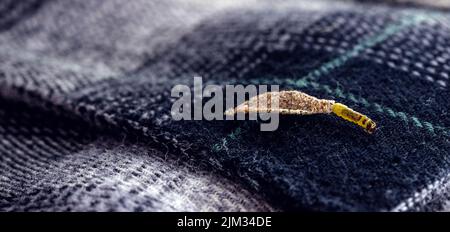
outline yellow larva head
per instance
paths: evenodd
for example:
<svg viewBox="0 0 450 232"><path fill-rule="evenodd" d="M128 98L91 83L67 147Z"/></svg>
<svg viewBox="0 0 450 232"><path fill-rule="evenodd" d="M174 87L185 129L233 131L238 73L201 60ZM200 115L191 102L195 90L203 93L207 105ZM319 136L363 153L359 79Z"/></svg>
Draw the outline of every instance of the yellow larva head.
<svg viewBox="0 0 450 232"><path fill-rule="evenodd" d="M338 116L346 120L354 123L358 125L363 128L367 133L372 134L373 133L376 127L376 123L366 116L360 113L355 111L344 105L340 103L334 103L333 106L332 111Z"/></svg>
<svg viewBox="0 0 450 232"><path fill-rule="evenodd" d="M375 131L376 125L376 123L371 120L367 118L367 122L366 122L364 127L366 131L370 134L371 134Z"/></svg>

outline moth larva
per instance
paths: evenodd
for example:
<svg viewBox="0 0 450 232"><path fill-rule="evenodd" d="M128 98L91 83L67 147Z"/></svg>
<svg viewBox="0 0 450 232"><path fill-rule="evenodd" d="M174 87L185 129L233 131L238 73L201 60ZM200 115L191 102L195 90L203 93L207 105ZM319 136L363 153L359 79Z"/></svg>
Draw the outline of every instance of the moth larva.
<svg viewBox="0 0 450 232"><path fill-rule="evenodd" d="M332 100L320 99L298 91L281 91L279 92L267 92L254 97L234 108L229 109L224 113L227 115L233 115L239 112L246 113L256 112L258 113L262 112L266 113L273 112L283 114L307 115L314 114L328 114L333 113L342 118L364 128L367 133L373 133L376 127L376 123L366 116L353 110L345 105L336 102ZM278 99L278 106L272 104L275 102L272 98Z"/></svg>

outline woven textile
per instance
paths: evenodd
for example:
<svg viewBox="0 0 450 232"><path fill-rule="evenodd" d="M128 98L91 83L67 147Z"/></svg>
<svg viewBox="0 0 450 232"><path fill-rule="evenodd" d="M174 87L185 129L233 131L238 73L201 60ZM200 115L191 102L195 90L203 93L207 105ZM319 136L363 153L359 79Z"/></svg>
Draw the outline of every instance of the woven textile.
<svg viewBox="0 0 450 232"><path fill-rule="evenodd" d="M450 15L445 6L419 1L373 3L369 1L215 1L120 1L9 0L0 2L0 209L6 211L258 211L285 210L344 211L382 211L449 210L450 168L450 82ZM281 90L298 90L317 97L341 102L370 116L380 126L372 136L342 120L325 115L297 116L281 116L278 131L262 133L256 121L174 121L169 114L174 100L170 95L171 88L178 84L192 85L193 76L202 76L206 84L278 84Z"/></svg>

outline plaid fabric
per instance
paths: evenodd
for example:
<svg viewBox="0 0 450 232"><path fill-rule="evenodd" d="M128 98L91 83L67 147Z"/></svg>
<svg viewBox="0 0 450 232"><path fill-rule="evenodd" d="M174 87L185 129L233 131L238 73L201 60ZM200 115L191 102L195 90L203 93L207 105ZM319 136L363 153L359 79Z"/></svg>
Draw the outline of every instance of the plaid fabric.
<svg viewBox="0 0 450 232"><path fill-rule="evenodd" d="M12 1L0 3L0 166L0 209L7 211L88 211L234 211L303 210L374 211L449 210L450 162L449 76L450 72L450 18L444 6L418 1L414 4L366 3L347 1L286 1L274 3L270 1L163 1ZM282 90L294 89L319 97L339 101L370 116L380 127L372 136L343 121L328 116L280 117L280 128L274 132L260 132L258 123L253 121L173 121L170 116L172 101L170 90L176 84L192 84L192 76L202 76L207 84L278 84Z"/></svg>

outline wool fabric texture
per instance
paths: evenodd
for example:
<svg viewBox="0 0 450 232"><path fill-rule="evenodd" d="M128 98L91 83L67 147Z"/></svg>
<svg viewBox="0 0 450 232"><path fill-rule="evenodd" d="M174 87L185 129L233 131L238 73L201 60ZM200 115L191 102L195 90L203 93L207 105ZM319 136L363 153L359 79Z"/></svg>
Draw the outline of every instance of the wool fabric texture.
<svg viewBox="0 0 450 232"><path fill-rule="evenodd" d="M388 211L449 210L450 174L450 82L450 19L448 6L429 4L422 0L403 3L360 1L216 1L121 1L7 0L0 4L0 211L262 211L283 210L340 211ZM256 121L174 121L170 113L172 103L171 88L178 84L192 85L193 76L202 76L205 84L276 84L283 90L297 90L319 98L340 102L371 117L379 127L371 136L348 122L326 115L281 115L279 129L273 132L261 132Z"/></svg>

